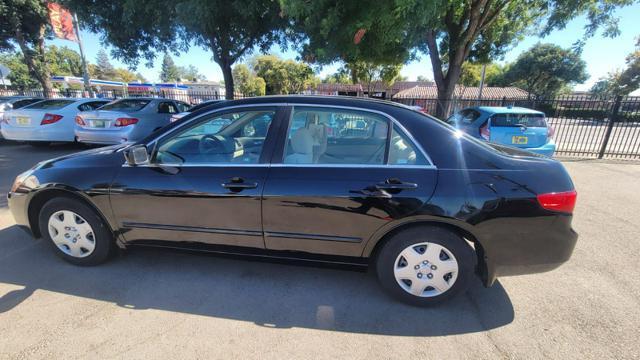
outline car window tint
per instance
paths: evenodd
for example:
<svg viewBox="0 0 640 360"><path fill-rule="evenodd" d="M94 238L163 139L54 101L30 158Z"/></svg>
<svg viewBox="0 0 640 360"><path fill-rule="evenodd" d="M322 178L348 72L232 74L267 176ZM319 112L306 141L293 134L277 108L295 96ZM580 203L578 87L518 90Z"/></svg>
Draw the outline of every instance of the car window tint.
<svg viewBox="0 0 640 360"><path fill-rule="evenodd" d="M472 109L465 109L455 113L445 121L451 125L454 125L459 123L466 124L470 124L474 122L482 115L479 111Z"/></svg>
<svg viewBox="0 0 640 360"><path fill-rule="evenodd" d="M78 108L81 111L87 111L94 110L106 104L108 102L88 102L79 105Z"/></svg>
<svg viewBox="0 0 640 360"><path fill-rule="evenodd" d="M23 100L19 100L13 103L12 106L13 109L18 109L34 103L43 100L41 99L25 99Z"/></svg>
<svg viewBox="0 0 640 360"><path fill-rule="evenodd" d="M74 100L66 100L57 99L53 100L45 100L34 104L29 106L29 109L60 109L76 101Z"/></svg>
<svg viewBox="0 0 640 360"><path fill-rule="evenodd" d="M263 110L239 111L222 114L210 115L190 127L184 129L166 139L162 140L158 147L155 161L160 164L194 164L217 163L231 163L254 164L258 163L267 134L275 115L275 109L270 108Z"/></svg>
<svg viewBox="0 0 640 360"><path fill-rule="evenodd" d="M101 110L122 111L127 112L138 111L142 109L151 102L150 100L140 99L125 99L121 100L118 100L107 104L102 107Z"/></svg>
<svg viewBox="0 0 640 360"><path fill-rule="evenodd" d="M289 164L384 164L388 132L388 119L380 115L366 112L339 109L295 107L289 128L284 159L284 163Z"/></svg>
<svg viewBox="0 0 640 360"><path fill-rule="evenodd" d="M393 165L426 165L427 161L424 156L404 133L402 133L395 125L392 130L389 153L388 164Z"/></svg>
<svg viewBox="0 0 640 360"><path fill-rule="evenodd" d="M162 102L158 104L157 112L160 113L169 114L173 114L178 113L176 106L173 102Z"/></svg>
<svg viewBox="0 0 640 360"><path fill-rule="evenodd" d="M178 112L185 112L189 111L190 106L188 104L180 102L177 102L175 103L178 109Z"/></svg>
<svg viewBox="0 0 640 360"><path fill-rule="evenodd" d="M544 119L544 115L540 114L512 114L507 113L503 114L496 114L492 116L491 121L491 127L515 127L519 126L534 127L546 127L546 123Z"/></svg>

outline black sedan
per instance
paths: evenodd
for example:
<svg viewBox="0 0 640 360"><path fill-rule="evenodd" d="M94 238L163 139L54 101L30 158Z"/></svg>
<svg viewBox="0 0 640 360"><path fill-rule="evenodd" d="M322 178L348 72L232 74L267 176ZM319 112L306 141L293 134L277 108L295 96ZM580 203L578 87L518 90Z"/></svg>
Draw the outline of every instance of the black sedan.
<svg viewBox="0 0 640 360"><path fill-rule="evenodd" d="M374 267L383 288L398 299L417 305L431 305L463 291L475 272L488 287L499 276L550 271L569 259L578 236L570 227L577 193L568 174L559 162L516 149L480 142L438 120L401 105L380 101L335 97L281 96L222 102L201 109L136 143L96 149L39 163L30 170L18 176L9 195L9 203L17 224L51 244L56 254L76 265L95 265L106 261L117 249L135 245L182 247L199 250L368 265Z"/></svg>

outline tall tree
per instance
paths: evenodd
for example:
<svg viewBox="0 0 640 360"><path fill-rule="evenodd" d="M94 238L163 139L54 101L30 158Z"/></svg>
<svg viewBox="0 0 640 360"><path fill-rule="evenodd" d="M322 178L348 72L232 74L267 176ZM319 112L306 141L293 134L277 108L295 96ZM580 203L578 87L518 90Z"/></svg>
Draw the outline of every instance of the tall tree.
<svg viewBox="0 0 640 360"><path fill-rule="evenodd" d="M234 66L233 71L234 82L236 86L236 89L246 96L260 96L265 95L266 91L266 84L264 80L260 77L256 76L245 64L238 64Z"/></svg>
<svg viewBox="0 0 640 360"><path fill-rule="evenodd" d="M11 87L18 90L30 90L36 88L39 83L32 77L21 52L7 52L5 53L0 53L0 64L6 66L11 71L7 77L11 83Z"/></svg>
<svg viewBox="0 0 640 360"><path fill-rule="evenodd" d="M309 65L291 60L284 60L274 55L261 55L252 59L254 73L266 81L266 94L286 94L299 93L308 87L314 84L315 76Z"/></svg>
<svg viewBox="0 0 640 360"><path fill-rule="evenodd" d="M157 52L186 50L191 43L203 47L211 51L214 61L221 67L224 78L227 98L234 98L234 84L232 74L232 65L257 47L264 51L270 48L274 43L283 41L283 30L288 21L281 14L280 4L275 0L224 1L220 0L152 0L148 1L128 0L107 2L100 0L68 0L64 2L79 14L90 29L103 34L102 40L114 47L116 57L130 64L136 64L141 56L149 61L153 60Z"/></svg>
<svg viewBox="0 0 640 360"><path fill-rule="evenodd" d="M481 81L483 64L464 62L462 68L459 84L466 86L470 86L475 87L479 86ZM492 86L498 84L505 70L504 67L494 63L486 64L485 77L485 86Z"/></svg>
<svg viewBox="0 0 640 360"><path fill-rule="evenodd" d="M178 71L180 79L189 81L193 81L206 80L206 77L202 74L199 71L194 65L189 65L185 67L181 66L178 67Z"/></svg>
<svg viewBox="0 0 640 360"><path fill-rule="evenodd" d="M440 102L436 114L443 117L448 112L451 98L460 76L463 63L468 60L483 62L498 58L529 31L543 21L543 36L558 28L564 28L569 21L579 15L586 14L588 20L583 37L575 40L582 41L587 37L592 36L598 28L605 27L604 36L617 36L617 19L612 15L616 7L632 4L635 0L521 0L517 1L501 0L455 0L440 8L439 19L435 26L431 23L424 25L424 21L412 16L408 22L413 31L425 34L415 44L429 53Z"/></svg>
<svg viewBox="0 0 640 360"><path fill-rule="evenodd" d="M386 87L391 86L399 75L402 65L382 65L361 61L350 63L345 65L348 68L351 74L352 81L355 83L361 83L365 85L369 97L373 96L375 82L381 82Z"/></svg>
<svg viewBox="0 0 640 360"><path fill-rule="evenodd" d="M42 88L45 97L51 96L52 86L49 69L46 60L45 39L49 37L48 14L45 0L3 0L0 4L0 44L0 50L13 50L16 43L22 54L30 74L36 78Z"/></svg>
<svg viewBox="0 0 640 360"><path fill-rule="evenodd" d="M46 47L46 52L45 57L50 69L51 74L55 75L74 76L79 77L83 75L81 58L79 53L65 46L59 47L52 45Z"/></svg>
<svg viewBox="0 0 640 360"><path fill-rule="evenodd" d="M181 76L179 68L175 64L171 56L167 53L165 53L163 59L161 67L160 78L161 82L175 82L179 80Z"/></svg>
<svg viewBox="0 0 640 360"><path fill-rule="evenodd" d="M514 63L510 65L504 75L504 82L520 87L539 98L544 97L548 98L554 96L560 91L568 86L583 82L588 79L585 61L581 59L580 54L571 49L564 49L556 45L539 43L520 55Z"/></svg>
<svg viewBox="0 0 640 360"><path fill-rule="evenodd" d="M640 37L638 37L635 51L630 54L626 57L626 68L621 70L619 69L609 73L606 77L600 78L593 86L590 91L594 94L598 95L615 96L622 96L627 95L640 88Z"/></svg>
<svg viewBox="0 0 640 360"><path fill-rule="evenodd" d="M96 59L95 76L100 79L109 80L113 80L116 76L116 72L114 66L110 62L109 56L104 49L100 49L96 55Z"/></svg>

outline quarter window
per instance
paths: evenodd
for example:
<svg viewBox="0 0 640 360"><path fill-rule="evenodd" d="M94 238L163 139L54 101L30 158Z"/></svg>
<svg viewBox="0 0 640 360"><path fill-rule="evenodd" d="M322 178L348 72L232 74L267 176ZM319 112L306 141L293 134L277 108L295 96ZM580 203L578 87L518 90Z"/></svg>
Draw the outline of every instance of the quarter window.
<svg viewBox="0 0 640 360"><path fill-rule="evenodd" d="M393 128L390 145L388 164L393 165L426 165L427 161L424 156L408 138L394 126Z"/></svg>
<svg viewBox="0 0 640 360"><path fill-rule="evenodd" d="M243 164L257 164L259 160L269 128L275 116L275 109L243 111L208 115L192 126L184 129L166 139L160 141L155 157L155 163L179 165L184 164L232 163Z"/></svg>
<svg viewBox="0 0 640 360"><path fill-rule="evenodd" d="M385 117L372 113L339 109L315 108L294 108L291 124L288 132L284 160L284 164L352 164L377 165L384 164L388 136L389 122Z"/></svg>

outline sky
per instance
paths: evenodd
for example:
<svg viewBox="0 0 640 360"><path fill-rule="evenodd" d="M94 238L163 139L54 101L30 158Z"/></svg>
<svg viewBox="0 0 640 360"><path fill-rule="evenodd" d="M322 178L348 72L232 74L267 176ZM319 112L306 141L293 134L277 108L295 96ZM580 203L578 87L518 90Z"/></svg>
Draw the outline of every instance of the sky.
<svg viewBox="0 0 640 360"><path fill-rule="evenodd" d="M600 78L617 69L624 68L626 56L634 50L635 38L640 35L640 2L633 5L617 10L621 35L613 39L601 37L601 33L587 40L582 56L587 64L587 71L591 77L584 83L576 86L576 90L587 90ZM563 47L569 47L583 35L583 28L586 23L585 17L578 17L570 22L565 29L556 31L544 38L529 36L508 51L501 63L515 61L519 54L528 49L538 42L553 43ZM189 51L178 56L172 55L176 64L182 66L193 65L210 80L221 81L223 77L220 68L212 59L209 51L193 46ZM427 55L419 53L419 58L405 65L400 73L410 80L415 80L420 75L433 79L432 69ZM102 48L110 49L100 44L99 35L81 30L87 60L94 63L98 51ZM151 82L159 82L159 77L162 53L156 59L152 68L146 68L143 60L135 71L140 73ZM283 50L278 47L273 47L270 52L288 59L296 59L298 53L290 49ZM339 68L341 64L331 64L318 70L318 75L322 78L334 72ZM67 46L77 51L77 45L69 41L56 39L48 42L58 46ZM127 67L122 62L112 58L112 65L119 67Z"/></svg>

